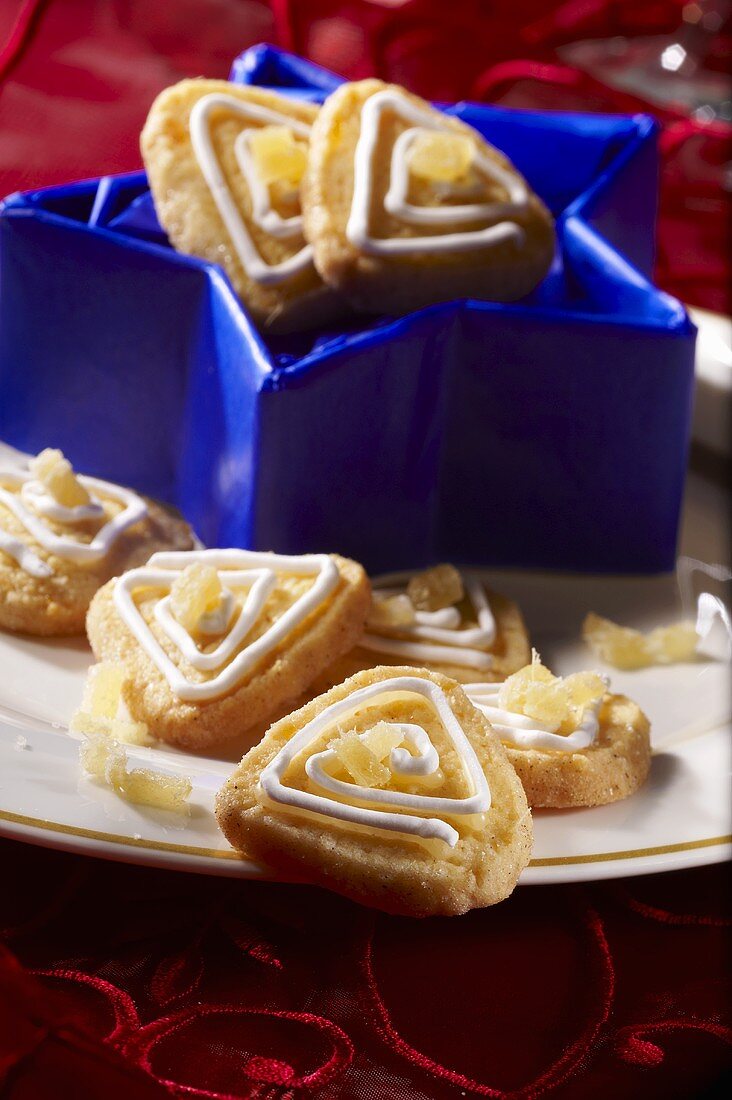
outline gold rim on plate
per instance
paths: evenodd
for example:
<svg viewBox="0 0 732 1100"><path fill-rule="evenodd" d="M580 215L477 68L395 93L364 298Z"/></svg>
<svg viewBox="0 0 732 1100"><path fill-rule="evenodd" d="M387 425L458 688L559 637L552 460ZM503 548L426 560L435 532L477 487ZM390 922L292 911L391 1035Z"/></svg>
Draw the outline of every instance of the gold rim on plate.
<svg viewBox="0 0 732 1100"><path fill-rule="evenodd" d="M0 820L41 830L126 846L207 858L241 861L243 857L233 850L205 848L124 836L67 825L0 810ZM587 864L670 854L732 843L732 834L652 847L624 850L612 852L532 859L529 866L534 868L555 866Z"/></svg>

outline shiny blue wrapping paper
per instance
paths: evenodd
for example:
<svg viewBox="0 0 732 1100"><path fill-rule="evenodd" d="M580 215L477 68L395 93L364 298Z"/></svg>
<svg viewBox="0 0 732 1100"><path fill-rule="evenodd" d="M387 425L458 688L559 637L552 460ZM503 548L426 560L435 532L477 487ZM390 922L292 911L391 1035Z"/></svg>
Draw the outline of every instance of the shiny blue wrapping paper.
<svg viewBox="0 0 732 1100"><path fill-rule="evenodd" d="M557 218L558 252L552 272L529 298L512 305L463 300L431 307L401 318L361 318L336 331L271 338L256 332L220 268L173 252L157 221L143 172L10 196L0 210L0 437L27 451L59 445L83 471L132 485L178 505L207 543L294 552L338 550L377 570L420 565L443 559L484 565L542 567L588 571L654 572L673 566L689 434L695 330L681 305L651 284L656 196L655 124L649 118L530 112L463 104L450 108L507 153ZM264 85L318 101L339 82L331 73L269 47L256 47L236 59L231 79Z"/></svg>

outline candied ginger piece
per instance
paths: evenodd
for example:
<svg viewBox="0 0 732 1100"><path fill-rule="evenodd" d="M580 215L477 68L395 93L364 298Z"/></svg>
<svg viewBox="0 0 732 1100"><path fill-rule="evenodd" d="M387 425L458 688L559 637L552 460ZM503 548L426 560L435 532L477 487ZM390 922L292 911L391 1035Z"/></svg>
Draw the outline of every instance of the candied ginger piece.
<svg viewBox="0 0 732 1100"><path fill-rule="evenodd" d="M108 761L106 772L107 781L114 791L129 802L182 813L189 813L188 799L192 790L192 782L186 777L169 776L146 768L128 770L126 759L115 757Z"/></svg>
<svg viewBox="0 0 732 1100"><path fill-rule="evenodd" d="M151 743L147 724L134 720L129 714L121 696L122 688L126 678L123 668L111 662L100 662L90 668L86 678L81 707L72 716L69 727L72 732L94 737L100 735L113 738L124 743L143 745Z"/></svg>
<svg viewBox="0 0 732 1100"><path fill-rule="evenodd" d="M381 598L377 595L372 606L368 619L368 626L375 628L408 626L415 621L415 608L410 598L405 593Z"/></svg>
<svg viewBox="0 0 732 1100"><path fill-rule="evenodd" d="M362 742L368 747L380 763L389 758L391 751L400 745L403 739L402 733L399 727L383 720L376 723L365 735Z"/></svg>
<svg viewBox="0 0 732 1100"><path fill-rule="evenodd" d="M418 134L411 146L408 157L409 168L414 175L432 182L452 182L464 177L469 170L474 154L474 145L471 139L465 134L440 131L426 131Z"/></svg>
<svg viewBox="0 0 732 1100"><path fill-rule="evenodd" d="M416 609L424 611L436 611L454 605L464 598L464 591L462 578L458 570L452 565L444 563L419 573L410 578L407 588L407 594Z"/></svg>
<svg viewBox="0 0 732 1100"><path fill-rule="evenodd" d="M79 752L80 763L84 771L93 777L106 783L106 770L108 761L114 756L124 761L125 757L124 751L120 745L107 737L98 735L91 735L81 744Z"/></svg>
<svg viewBox="0 0 732 1100"><path fill-rule="evenodd" d="M117 714L121 696L122 687L126 677L122 666L109 662L104 661L93 665L89 668L85 683L82 701L82 709L92 715L114 718Z"/></svg>
<svg viewBox="0 0 732 1100"><path fill-rule="evenodd" d="M592 672L575 673L565 678L555 677L540 661L535 650L532 656L532 663L509 677L501 686L499 693L499 705L505 709L532 718L549 732L567 734L572 732L582 720L585 710L590 706L595 706L602 698L606 690L606 683L602 676Z"/></svg>
<svg viewBox="0 0 732 1100"><path fill-rule="evenodd" d="M171 587L170 596L171 611L179 623L190 633L196 632L203 617L215 611L221 604L224 594L220 578L214 567L200 562L195 562L185 568L176 578Z"/></svg>
<svg viewBox="0 0 732 1100"><path fill-rule="evenodd" d="M267 125L251 132L249 139L250 147L257 171L263 182L269 185L283 180L295 186L299 185L304 174L307 164L307 150L304 144L297 141L291 128L284 125Z"/></svg>
<svg viewBox="0 0 732 1100"><path fill-rule="evenodd" d="M537 682L529 684L526 689L522 710L527 717L534 719L544 728L551 732L557 732L568 717L568 702L560 680L556 679L553 683Z"/></svg>
<svg viewBox="0 0 732 1100"><path fill-rule="evenodd" d="M127 744L136 745L150 745L155 742L150 735L149 728L145 723L123 718L112 719L111 730L111 736Z"/></svg>
<svg viewBox="0 0 732 1100"><path fill-rule="evenodd" d="M59 449L46 448L30 461L29 468L32 476L42 484L58 504L69 508L89 504L91 499L89 494L79 481L74 473L71 464Z"/></svg>
<svg viewBox="0 0 732 1100"><path fill-rule="evenodd" d="M123 747L115 740L102 736L91 736L81 744L79 757L82 767L88 774L111 788L121 797L130 802L180 812L189 813L188 801L192 788L192 782L186 777L173 777L147 769L128 770L127 756Z"/></svg>
<svg viewBox="0 0 732 1100"><path fill-rule="evenodd" d="M591 612L585 618L582 629L583 638L603 661L623 670L631 670L646 667L652 663L646 637L638 630L620 626Z"/></svg>
<svg viewBox="0 0 732 1100"><path fill-rule="evenodd" d="M529 689L536 684L552 684L557 678L542 664L537 652L533 650L531 663L510 676L504 681L499 690L499 707L522 714Z"/></svg>
<svg viewBox="0 0 732 1100"><path fill-rule="evenodd" d="M153 743L146 724L126 718L111 718L87 712L83 710L78 710L73 714L69 724L70 731L89 737L105 736L130 745L149 745Z"/></svg>
<svg viewBox="0 0 732 1100"><path fill-rule="evenodd" d="M658 663L671 663L691 661L696 658L696 648L699 640L694 621L682 621L665 627L659 627L651 631L648 636L648 644L652 654Z"/></svg>
<svg viewBox="0 0 732 1100"><path fill-rule="evenodd" d="M695 660L698 637L694 622L681 622L657 628L646 634L632 628L624 627L590 612L584 621L582 630L583 638L602 660L624 670L632 670L655 665Z"/></svg>
<svg viewBox="0 0 732 1100"><path fill-rule="evenodd" d="M343 734L331 743L330 747L356 784L367 787L383 787L388 783L391 777L391 771L389 767L383 764L376 754L365 742L361 740L356 732L352 730Z"/></svg>
<svg viewBox="0 0 732 1100"><path fill-rule="evenodd" d="M604 677L595 672L586 671L571 674L565 678L563 682L570 702L575 707L582 708L594 704L603 697L607 689L607 683Z"/></svg>

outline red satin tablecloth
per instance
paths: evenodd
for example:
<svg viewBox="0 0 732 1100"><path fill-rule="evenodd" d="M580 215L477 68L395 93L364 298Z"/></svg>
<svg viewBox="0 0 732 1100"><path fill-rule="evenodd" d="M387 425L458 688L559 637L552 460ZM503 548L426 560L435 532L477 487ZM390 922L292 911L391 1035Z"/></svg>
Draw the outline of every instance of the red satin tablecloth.
<svg viewBox="0 0 732 1100"><path fill-rule="evenodd" d="M315 889L216 879L115 864L2 840L0 848L0 1091L1 1100L152 1098L171 1095L282 1100L296 1097L419 1100L481 1096L521 1100L537 1097L664 1100L718 1094L732 1063L729 1011L730 917L725 869L716 868L587 885L519 889L505 904L458 919L417 921L381 916ZM138 134L153 95L184 75L226 76L232 56L255 41L272 40L355 78L373 73L398 80L433 98L481 98L515 104L610 110L640 109L557 63L555 46L575 38L669 32L678 24L681 2L571 0L567 3L420 0L259 2L250 0L1 0L0 28L0 193L139 167ZM726 135L666 113L658 280L694 304L730 309L720 173L729 154Z"/></svg>

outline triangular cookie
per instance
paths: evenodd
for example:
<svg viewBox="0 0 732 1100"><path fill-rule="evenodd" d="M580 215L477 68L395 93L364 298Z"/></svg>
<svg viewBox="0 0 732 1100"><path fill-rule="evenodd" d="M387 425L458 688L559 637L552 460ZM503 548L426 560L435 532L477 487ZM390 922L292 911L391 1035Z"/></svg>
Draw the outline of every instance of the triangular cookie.
<svg viewBox="0 0 732 1100"><path fill-rule="evenodd" d="M410 667L382 667L359 673L272 726L261 742L246 755L217 798L217 818L234 847L292 876L312 881L384 910L418 915L452 914L495 903L510 893L530 856L531 823L523 791L491 726L468 700L457 683L443 676Z"/></svg>
<svg viewBox="0 0 732 1100"><path fill-rule="evenodd" d="M312 249L303 236L299 177L306 165L310 129L318 108L268 90L240 86L224 80L185 80L163 91L153 103L141 136L141 148L158 217L175 249L223 266L237 293L257 323L279 332L323 324L343 312L342 302L324 285L313 266ZM266 128L271 140L269 152L261 153L255 139Z"/></svg>
<svg viewBox="0 0 732 1100"><path fill-rule="evenodd" d="M309 166L302 193L305 232L314 249L315 265L325 281L340 291L358 308L373 312L402 313L437 302L466 297L511 301L526 295L546 274L554 253L553 219L509 160L469 125L436 109L399 86L366 80L340 86L325 102L311 131Z"/></svg>
<svg viewBox="0 0 732 1100"><path fill-rule="evenodd" d="M382 576L372 581L374 601L364 634L356 647L326 670L313 687L322 691L360 670L382 664L409 664L433 669L461 682L478 681L500 681L528 663L531 653L527 631L519 608L513 601L487 587L479 577L464 570L461 574L464 596L458 603L435 612L415 610L413 621L389 625L381 612L384 602L405 596L412 573L398 573Z"/></svg>
<svg viewBox="0 0 732 1100"><path fill-rule="evenodd" d="M148 724L152 734L166 741L197 748L233 737L279 712L285 703L297 697L330 660L351 646L360 636L370 601L369 583L358 563L332 555L290 556L234 549L154 555L145 567L124 574L101 590L90 609L87 626L91 645L98 659L122 661L129 674L124 698L133 717ZM171 610L171 590L183 571L195 565L211 568L220 591L219 623L212 627L188 628Z"/></svg>

